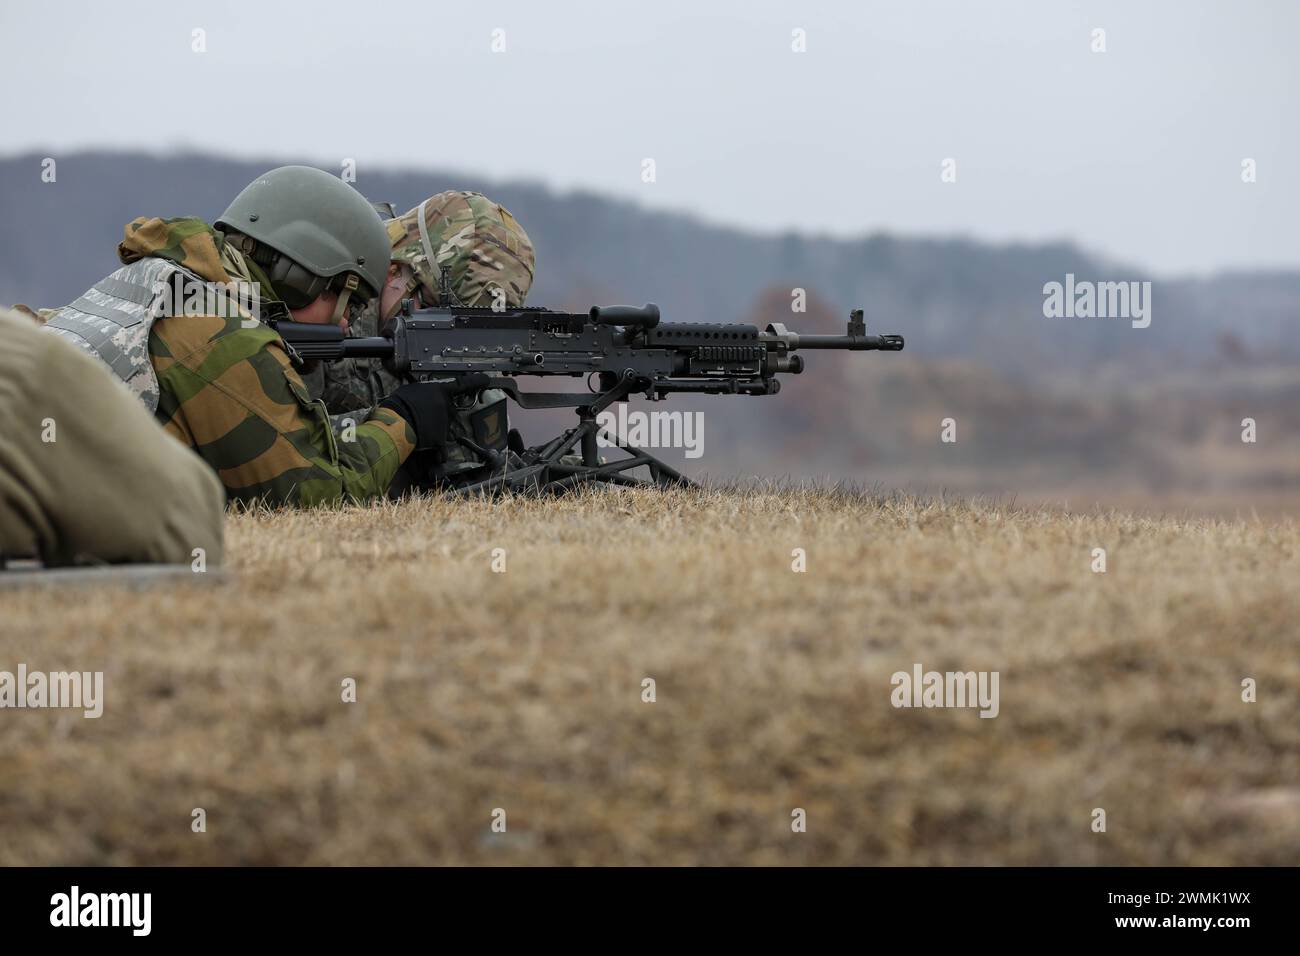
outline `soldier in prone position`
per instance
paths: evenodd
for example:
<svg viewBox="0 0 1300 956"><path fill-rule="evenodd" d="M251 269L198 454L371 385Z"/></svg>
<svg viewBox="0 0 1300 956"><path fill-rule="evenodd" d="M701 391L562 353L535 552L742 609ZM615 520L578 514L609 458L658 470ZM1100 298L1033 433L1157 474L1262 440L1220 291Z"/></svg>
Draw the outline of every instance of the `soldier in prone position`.
<svg viewBox="0 0 1300 956"><path fill-rule="evenodd" d="M278 318L347 325L387 282L390 246L385 227L366 199L338 179L318 169L291 165L267 172L244 189L212 227L197 219L134 219L117 251L123 266L48 319L45 328L72 341L100 360L133 391L169 434L192 448L217 473L230 500L307 506L349 500L365 501L383 495L401 464L414 450L439 446L446 441L451 386L403 385L384 398L348 442L338 441L323 403L312 399L297 370L301 364L268 323Z"/></svg>
<svg viewBox="0 0 1300 956"><path fill-rule="evenodd" d="M506 309L523 306L535 274L535 249L526 232L506 208L478 193L452 190L432 196L399 217L387 220L386 227L391 248L384 287L351 324L352 333L362 336L378 335L394 317L404 299L413 299L416 305L439 306L444 280L455 305ZM302 376L313 398L322 398L336 424L365 421L370 409L409 380L394 375L379 360L349 360L318 364ZM458 437L471 437L470 415L505 398L504 393L488 388L470 407L450 413L449 440L433 452L440 461L439 470L449 476L485 465Z"/></svg>

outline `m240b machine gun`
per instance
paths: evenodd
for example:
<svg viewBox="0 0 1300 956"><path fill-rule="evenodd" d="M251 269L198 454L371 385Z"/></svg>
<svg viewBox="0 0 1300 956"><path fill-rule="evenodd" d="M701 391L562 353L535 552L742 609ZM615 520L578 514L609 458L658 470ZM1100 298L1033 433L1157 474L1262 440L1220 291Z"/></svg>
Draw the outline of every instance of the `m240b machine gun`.
<svg viewBox="0 0 1300 956"><path fill-rule="evenodd" d="M852 312L844 335L808 335L791 332L779 322L762 329L750 324L662 323L657 305L593 307L588 313L569 313L534 307L497 309L453 306L415 309L405 302L386 336L347 338L337 326L279 322L275 327L284 340L303 360L384 359L395 372L419 379L450 379L477 371L490 376L490 388L498 388L523 409L574 407L579 423L551 441L524 449L521 443L505 454L468 442L494 466L491 476L459 486L468 491L504 488L562 491L590 481L618 484L648 483L627 473L647 467L651 483L664 486L691 481L641 448L612 439L628 456L605 463L598 454L598 415L610 405L638 393L655 402L673 393L772 395L780 391L779 375L803 372L805 350L901 351L905 341L897 334L868 335L861 309ZM518 379L527 376L587 376L586 392L531 392L519 390ZM431 483L423 476L416 476L415 484Z"/></svg>

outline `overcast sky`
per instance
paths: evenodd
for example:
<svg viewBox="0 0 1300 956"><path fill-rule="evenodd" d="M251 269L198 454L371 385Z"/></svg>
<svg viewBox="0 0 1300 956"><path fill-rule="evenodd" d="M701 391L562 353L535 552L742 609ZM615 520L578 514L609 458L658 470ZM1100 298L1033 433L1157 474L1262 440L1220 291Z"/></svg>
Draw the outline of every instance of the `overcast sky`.
<svg viewBox="0 0 1300 956"><path fill-rule="evenodd" d="M854 236L877 230L1009 240L1075 239L1091 250L1165 274L1300 264L1300 2L1052 2L612 2L447 2L317 0L297 6L268 2L119 2L3 0L0 4L0 150L5 154L97 147L201 150L337 167L344 157L355 158L362 192L367 168L445 168L587 189L746 228ZM1241 182L1245 158L1256 160L1257 183ZM941 182L941 163L955 159L956 183ZM795 29L806 31L806 53L791 51ZM656 182L642 182L645 158L654 159ZM205 30L206 53L193 51L195 29ZM1097 28L1105 30L1105 53L1092 52Z"/></svg>

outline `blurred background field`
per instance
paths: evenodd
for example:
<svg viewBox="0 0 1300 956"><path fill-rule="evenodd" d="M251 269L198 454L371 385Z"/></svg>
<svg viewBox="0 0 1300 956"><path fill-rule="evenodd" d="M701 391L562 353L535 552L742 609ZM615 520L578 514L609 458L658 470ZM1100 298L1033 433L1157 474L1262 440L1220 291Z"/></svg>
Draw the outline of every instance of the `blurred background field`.
<svg viewBox="0 0 1300 956"><path fill-rule="evenodd" d="M805 234L760 235L593 194L442 172L376 171L357 184L370 198L392 200L400 211L445 188L478 188L507 206L526 227L538 248L538 273L529 303L584 311L593 304L658 302L667 321L783 322L796 331L842 333L850 308L865 307L870 330L902 332L908 343L904 353L807 354L808 372L786 378L777 397L674 398L646 409L702 411L704 456L690 460L671 448L662 457L693 475L723 480L757 475L844 480L928 493L944 489L1082 507L1120 503L1138 509L1189 508L1207 514L1295 513L1300 502L1300 271L1228 272L1211 277L1154 279L1152 325L1134 330L1125 319L1046 319L1041 286L1069 274L1098 281L1149 278L1140 268L1106 261L1069 243L1011 244L873 234L852 241ZM123 225L138 215L217 215L245 183L278 160L239 161L202 156L86 153L62 157L57 186L39 182L39 154L0 160L0 248L0 303L65 304L113 267ZM511 412L527 439L538 442L571 422L571 412ZM807 290L807 312L791 313L792 288ZM955 419L957 442L940 443L941 422ZM1257 442L1242 443L1242 418L1255 419Z"/></svg>

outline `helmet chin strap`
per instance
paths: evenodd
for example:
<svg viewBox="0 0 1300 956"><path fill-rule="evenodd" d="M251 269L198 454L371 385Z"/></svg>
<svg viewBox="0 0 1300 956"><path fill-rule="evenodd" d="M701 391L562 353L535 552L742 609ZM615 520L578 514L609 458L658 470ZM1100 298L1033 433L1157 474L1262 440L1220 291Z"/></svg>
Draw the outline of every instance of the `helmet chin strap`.
<svg viewBox="0 0 1300 956"><path fill-rule="evenodd" d="M342 289L339 294L330 321L333 324L337 325L345 315L346 309L353 292L358 288L359 280L356 274L348 274Z"/></svg>
<svg viewBox="0 0 1300 956"><path fill-rule="evenodd" d="M417 209L417 224L422 248L431 272L435 277L440 278L441 272L433 252L425 218L425 210L428 200L426 199L420 203Z"/></svg>

